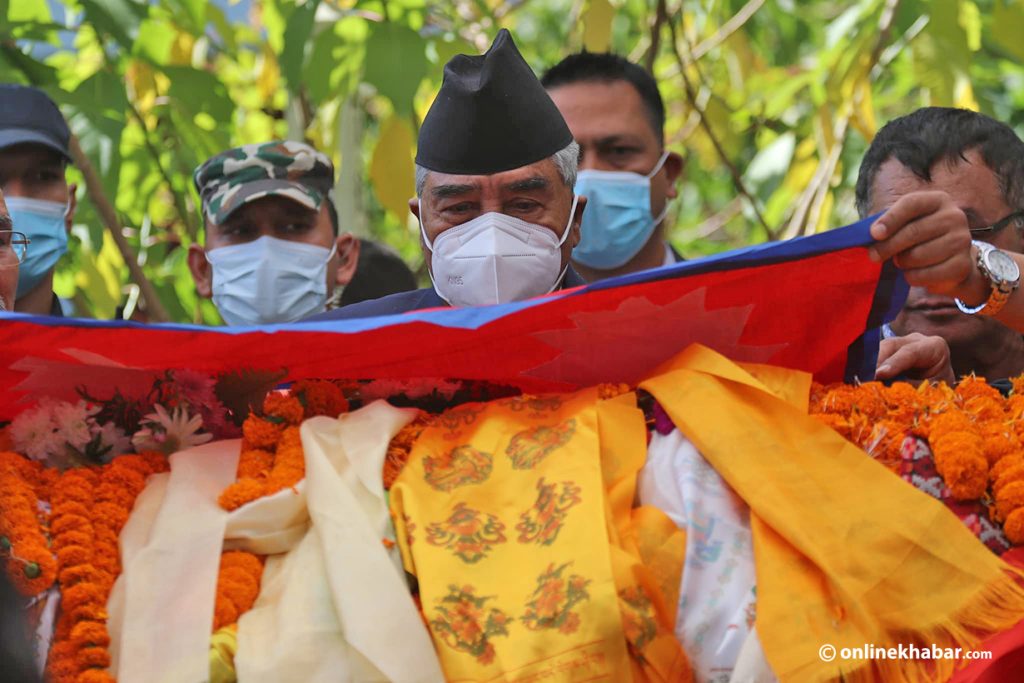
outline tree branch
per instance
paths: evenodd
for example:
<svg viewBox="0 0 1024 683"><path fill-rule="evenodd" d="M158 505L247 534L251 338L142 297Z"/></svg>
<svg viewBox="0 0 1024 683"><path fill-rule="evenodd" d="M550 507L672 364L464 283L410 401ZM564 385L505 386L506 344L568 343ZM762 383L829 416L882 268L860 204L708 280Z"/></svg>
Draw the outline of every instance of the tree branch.
<svg viewBox="0 0 1024 683"><path fill-rule="evenodd" d="M802 193L787 224L784 237L788 238L807 234L811 226L819 224L829 187L844 146L849 124L853 114L853 102L848 102L833 127L833 143L824 158L820 160L811 181ZM870 82L872 73L891 37L892 25L900 0L887 0L881 12L878 29L878 38L873 46L868 62L864 68L864 76Z"/></svg>
<svg viewBox="0 0 1024 683"><path fill-rule="evenodd" d="M193 222L192 217L183 202L182 198L176 190L169 173L162 164L159 151L152 142L144 119L131 99L127 99L130 112L142 129L142 136L144 144L168 190L171 194L176 211L181 219L190 238L194 243L198 238L198 226Z"/></svg>
<svg viewBox="0 0 1024 683"><path fill-rule="evenodd" d="M723 164L728 168L735 187L748 201L759 222L764 229L770 240L777 239L776 232L768 225L759 208L757 199L746 187L742 179L742 175L728 156L722 144L707 118L704 108L699 105L696 91L687 73L687 61L679 49L679 43L674 23L670 21L668 24L672 40L672 49L678 63L688 101L699 116L700 123L716 151ZM658 2L664 4L664 0Z"/></svg>
<svg viewBox="0 0 1024 683"><path fill-rule="evenodd" d="M665 0L659 0L656 6L655 17L650 33L650 44L644 56L644 66L649 73L653 73L654 63L660 47L660 39L662 28L667 18L667 10Z"/></svg>
<svg viewBox="0 0 1024 683"><path fill-rule="evenodd" d="M77 136L71 135L70 148L75 165L83 174L88 194L95 205L101 219L113 238L116 245L129 269L132 278L140 288L146 303L146 309L159 323L171 320L160 300L155 288L140 266L136 255L124 236L113 205L104 192L99 175L81 147Z"/></svg>
<svg viewBox="0 0 1024 683"><path fill-rule="evenodd" d="M695 46L690 57L695 61L700 59L706 54L717 47L743 26L764 4L764 0L749 0L735 15L726 22L711 36Z"/></svg>

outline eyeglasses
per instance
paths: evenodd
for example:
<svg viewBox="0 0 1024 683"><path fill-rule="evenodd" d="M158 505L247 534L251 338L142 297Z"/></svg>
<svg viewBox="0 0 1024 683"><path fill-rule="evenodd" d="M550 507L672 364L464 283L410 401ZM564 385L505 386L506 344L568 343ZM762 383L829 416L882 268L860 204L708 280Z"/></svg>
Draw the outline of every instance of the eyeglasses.
<svg viewBox="0 0 1024 683"><path fill-rule="evenodd" d="M1016 223L1018 228L1024 228L1024 211L1017 211L996 222L989 226L969 230L973 238L982 240L993 237L1005 228L1012 223Z"/></svg>
<svg viewBox="0 0 1024 683"><path fill-rule="evenodd" d="M0 267L7 267L22 263L24 260L30 241L24 233L11 230L0 230Z"/></svg>

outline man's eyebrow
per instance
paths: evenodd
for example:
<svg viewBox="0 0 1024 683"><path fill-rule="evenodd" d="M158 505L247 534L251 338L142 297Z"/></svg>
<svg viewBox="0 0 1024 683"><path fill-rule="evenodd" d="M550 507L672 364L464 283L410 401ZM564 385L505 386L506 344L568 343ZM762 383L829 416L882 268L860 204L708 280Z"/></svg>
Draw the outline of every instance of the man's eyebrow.
<svg viewBox="0 0 1024 683"><path fill-rule="evenodd" d="M478 185L466 184L444 184L431 189L431 195L435 198L441 199L464 195L479 189Z"/></svg>
<svg viewBox="0 0 1024 683"><path fill-rule="evenodd" d="M619 144L637 145L641 143L634 137L630 135L620 134L616 134L596 139L596 145L599 147L604 147Z"/></svg>
<svg viewBox="0 0 1024 683"><path fill-rule="evenodd" d="M13 222L9 214L3 212L0 216L0 230L13 230Z"/></svg>
<svg viewBox="0 0 1024 683"><path fill-rule="evenodd" d="M550 185L549 180L541 176L532 177L512 182L505 186L506 190L514 192L523 192L536 190L547 189Z"/></svg>

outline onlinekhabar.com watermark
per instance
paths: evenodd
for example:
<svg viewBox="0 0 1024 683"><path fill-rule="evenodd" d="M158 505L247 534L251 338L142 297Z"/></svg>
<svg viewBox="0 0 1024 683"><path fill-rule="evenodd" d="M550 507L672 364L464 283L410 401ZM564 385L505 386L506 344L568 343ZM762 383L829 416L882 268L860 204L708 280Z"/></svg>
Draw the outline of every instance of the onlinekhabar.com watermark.
<svg viewBox="0 0 1024 683"><path fill-rule="evenodd" d="M833 644L825 643L819 649L819 657L824 662L855 660L893 660L897 659L930 660L992 660L992 651L982 650L965 650L961 648L943 647L933 644L929 646L910 644L900 644L896 646L883 647L867 644L862 646L837 648Z"/></svg>

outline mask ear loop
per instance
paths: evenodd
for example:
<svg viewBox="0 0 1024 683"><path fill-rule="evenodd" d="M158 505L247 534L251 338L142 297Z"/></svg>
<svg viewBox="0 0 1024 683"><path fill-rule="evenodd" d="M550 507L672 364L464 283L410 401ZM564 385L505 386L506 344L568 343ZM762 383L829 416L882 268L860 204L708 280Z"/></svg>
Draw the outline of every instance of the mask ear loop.
<svg viewBox="0 0 1024 683"><path fill-rule="evenodd" d="M668 157L670 153L669 150L665 150L659 159L652 171L645 176L649 179L653 178L660 171Z"/></svg>
<svg viewBox="0 0 1024 683"><path fill-rule="evenodd" d="M341 307L341 299L346 285L335 285L328 298L325 305L326 310L334 310ZM343 260L347 259L352 250L351 243L344 253L339 255L339 259ZM337 248L336 239L327 260L330 260Z"/></svg>
<svg viewBox="0 0 1024 683"><path fill-rule="evenodd" d="M558 243L559 248L564 244L570 232L578 203L579 195L574 193L568 221L562 236ZM566 263L552 287L544 294L549 294L560 286L570 265L571 259L567 259Z"/></svg>
<svg viewBox="0 0 1024 683"><path fill-rule="evenodd" d="M433 255L433 246L431 241L426 234L422 217L423 207L422 199L419 204L419 211L417 215L417 218L422 238L427 249Z"/></svg>
<svg viewBox="0 0 1024 683"><path fill-rule="evenodd" d="M654 169L645 177L649 180L659 172L662 168L669 155L669 151L665 149ZM662 222L667 214L669 208L670 200L666 200L665 205L662 211L658 216L654 218L654 224L655 226Z"/></svg>

